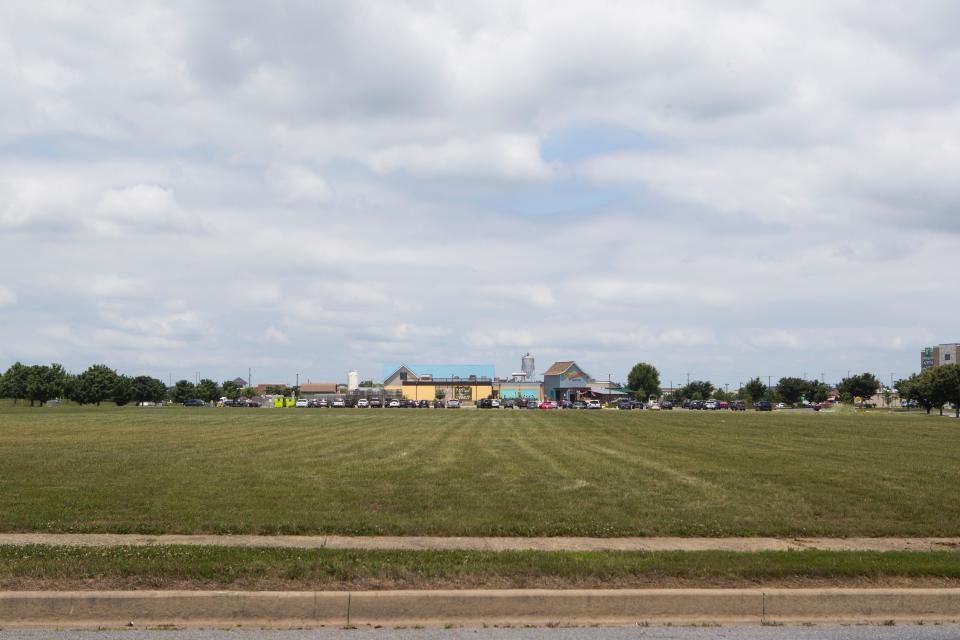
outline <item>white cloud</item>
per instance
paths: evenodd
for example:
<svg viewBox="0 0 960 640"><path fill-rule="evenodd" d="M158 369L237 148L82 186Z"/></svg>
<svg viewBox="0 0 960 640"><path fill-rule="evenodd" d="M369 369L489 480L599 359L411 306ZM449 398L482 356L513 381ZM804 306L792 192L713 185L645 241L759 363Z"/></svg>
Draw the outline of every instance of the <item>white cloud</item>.
<svg viewBox="0 0 960 640"><path fill-rule="evenodd" d="M379 173L405 172L420 177L456 177L468 179L497 179L513 181L542 181L550 178L553 170L541 159L538 139L528 135L511 135L504 134L474 139L456 138L437 143L416 143L397 145L376 152L371 156L370 166Z"/></svg>
<svg viewBox="0 0 960 640"><path fill-rule="evenodd" d="M290 344L290 337L283 331L275 327L271 326L265 330L263 336L265 341L270 343L283 345Z"/></svg>
<svg viewBox="0 0 960 640"><path fill-rule="evenodd" d="M302 166L292 166L272 169L268 176L269 182L281 200L288 203L307 204L323 204L329 201L332 195L332 190L322 176Z"/></svg>
<svg viewBox="0 0 960 640"><path fill-rule="evenodd" d="M17 303L17 297L15 293L10 289L4 286L0 286L0 307L7 306L11 306Z"/></svg>
<svg viewBox="0 0 960 640"><path fill-rule="evenodd" d="M124 228L156 230L171 229L184 229L188 227L189 220L178 204L172 190L154 185L140 184L120 189L108 189L102 195L93 216L88 222L96 232L108 235L119 235Z"/></svg>

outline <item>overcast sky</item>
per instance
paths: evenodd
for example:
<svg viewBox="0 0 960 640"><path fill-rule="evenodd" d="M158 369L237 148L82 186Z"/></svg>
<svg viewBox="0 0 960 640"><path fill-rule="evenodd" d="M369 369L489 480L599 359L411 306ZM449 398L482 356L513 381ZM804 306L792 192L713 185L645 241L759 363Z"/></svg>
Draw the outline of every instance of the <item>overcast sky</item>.
<svg viewBox="0 0 960 640"><path fill-rule="evenodd" d="M0 5L0 363L58 361L74 372L101 361L126 373L220 380L253 373L253 382L344 381L350 368L376 379L384 362L491 363L508 375L529 349L541 372L555 360L573 359L596 378L622 378L637 360L654 363L666 384L692 378L733 386L753 376L804 375L835 381L850 370L902 377L917 370L922 346L960 340L960 2L934 1L728 2L388 2L6 1Z"/></svg>

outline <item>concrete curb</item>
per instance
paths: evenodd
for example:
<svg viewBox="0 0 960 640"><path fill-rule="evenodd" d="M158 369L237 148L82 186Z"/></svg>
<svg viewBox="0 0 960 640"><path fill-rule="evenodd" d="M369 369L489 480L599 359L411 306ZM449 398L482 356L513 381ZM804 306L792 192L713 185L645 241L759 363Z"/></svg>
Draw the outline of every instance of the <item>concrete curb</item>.
<svg viewBox="0 0 960 640"><path fill-rule="evenodd" d="M320 592L158 591L72 592L0 592L0 628L73 628L171 625L181 627L294 627L362 625L551 625L722 624L819 623L960 622L960 589L626 589L622 590L484 590Z"/></svg>

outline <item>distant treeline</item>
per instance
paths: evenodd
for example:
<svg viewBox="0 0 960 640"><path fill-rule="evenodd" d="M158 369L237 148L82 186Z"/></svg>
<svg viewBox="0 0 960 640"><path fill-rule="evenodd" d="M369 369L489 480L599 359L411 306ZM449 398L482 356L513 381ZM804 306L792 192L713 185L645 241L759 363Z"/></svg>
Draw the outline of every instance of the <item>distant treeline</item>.
<svg viewBox="0 0 960 640"><path fill-rule="evenodd" d="M210 379L201 379L198 384L185 380L179 380L171 389L161 380L148 376L129 376L120 374L105 364L93 365L80 374L69 374L61 364L55 363L48 365L25 365L17 361L7 369L0 378L0 398L12 399L16 402L29 402L31 406L42 405L52 399L67 399L83 405L112 402L119 406L134 403L159 403L168 400L179 403L195 398L210 402L216 401L223 397L234 399L241 397L253 397L257 392L251 388L244 388L232 381L226 381L221 385Z"/></svg>

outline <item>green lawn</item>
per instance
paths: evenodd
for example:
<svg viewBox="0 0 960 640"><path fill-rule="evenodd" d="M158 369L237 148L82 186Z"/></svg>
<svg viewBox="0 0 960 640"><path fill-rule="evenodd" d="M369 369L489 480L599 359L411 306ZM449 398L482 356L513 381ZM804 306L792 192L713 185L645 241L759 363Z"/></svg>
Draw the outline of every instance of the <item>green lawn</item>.
<svg viewBox="0 0 960 640"><path fill-rule="evenodd" d="M955 552L913 553L840 552L811 551L743 553L713 552L583 552L367 551L180 546L94 548L36 546L19 547L0 546L0 589L225 588L258 589L313 589L541 587L568 588L651 586L753 586L759 584L932 584L951 587L960 584L960 562Z"/></svg>
<svg viewBox="0 0 960 640"><path fill-rule="evenodd" d="M582 412L407 410L267 410L110 407L0 408L0 531L312 533L482 535L699 535L960 536L960 423L953 419L903 414L805 414L705 412Z"/></svg>

